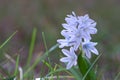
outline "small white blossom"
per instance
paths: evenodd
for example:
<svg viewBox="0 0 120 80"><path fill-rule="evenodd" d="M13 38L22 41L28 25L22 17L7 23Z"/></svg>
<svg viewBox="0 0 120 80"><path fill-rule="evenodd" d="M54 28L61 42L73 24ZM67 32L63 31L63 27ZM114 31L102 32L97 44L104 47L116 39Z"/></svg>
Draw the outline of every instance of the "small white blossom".
<svg viewBox="0 0 120 80"><path fill-rule="evenodd" d="M99 54L96 48L94 47L98 44L95 42L86 41L82 43L82 49L85 54L88 58L91 58L91 52L97 55Z"/></svg>
<svg viewBox="0 0 120 80"><path fill-rule="evenodd" d="M77 57L75 53L73 48L71 47L69 52L67 49L62 49L63 54L67 56L62 58L61 57L60 61L66 63L67 63L66 69L70 69L73 65L77 65Z"/></svg>

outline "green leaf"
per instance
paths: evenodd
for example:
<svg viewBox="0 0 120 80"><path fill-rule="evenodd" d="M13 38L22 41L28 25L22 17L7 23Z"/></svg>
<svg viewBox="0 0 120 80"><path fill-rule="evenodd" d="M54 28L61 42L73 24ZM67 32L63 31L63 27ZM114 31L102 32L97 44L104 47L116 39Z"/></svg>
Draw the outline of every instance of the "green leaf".
<svg viewBox="0 0 120 80"><path fill-rule="evenodd" d="M83 80L85 80L86 77L93 67L98 60L101 56L103 54L100 54L94 61L91 65L82 79Z"/></svg>
<svg viewBox="0 0 120 80"><path fill-rule="evenodd" d="M81 74L84 76L90 67L91 65L89 61L90 60L86 60L88 59L84 57L86 56L82 56L82 51L78 57L78 64ZM88 74L87 75L84 80L96 80L96 75L94 71L95 70L90 70Z"/></svg>

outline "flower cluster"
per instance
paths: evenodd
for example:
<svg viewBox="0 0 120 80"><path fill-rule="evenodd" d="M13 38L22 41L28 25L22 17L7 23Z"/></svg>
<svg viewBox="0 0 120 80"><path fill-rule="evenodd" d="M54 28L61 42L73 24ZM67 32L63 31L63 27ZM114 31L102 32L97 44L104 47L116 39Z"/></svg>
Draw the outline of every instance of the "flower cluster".
<svg viewBox="0 0 120 80"><path fill-rule="evenodd" d="M91 52L97 55L98 55L98 52L96 48L94 47L98 44L95 42L91 42L91 34L95 34L97 33L97 29L95 28L96 24L97 23L93 20L89 18L88 14L87 14L83 16L75 16L77 15L73 12L72 11L72 15L67 15L67 17L65 19L66 23L62 24L63 28L65 28L61 31L61 35L65 37L65 39L58 39L57 41L59 44L59 48L63 48L68 47L70 48L70 51L69 51L66 49L62 49L62 52L68 57L61 58L60 61L63 62L68 63L66 68L69 69L74 65L78 64L77 63L77 55L75 54L75 50L76 52L79 48L80 47L82 48L82 52L84 52L87 57L90 58L91 58Z"/></svg>

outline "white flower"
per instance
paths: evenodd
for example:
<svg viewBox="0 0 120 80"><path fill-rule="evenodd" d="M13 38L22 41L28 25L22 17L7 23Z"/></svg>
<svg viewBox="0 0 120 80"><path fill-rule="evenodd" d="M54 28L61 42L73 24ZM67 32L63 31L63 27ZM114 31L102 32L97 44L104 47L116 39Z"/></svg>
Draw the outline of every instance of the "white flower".
<svg viewBox="0 0 120 80"><path fill-rule="evenodd" d="M95 42L86 41L82 43L82 49L85 54L88 58L91 58L91 52L97 55L99 54L96 48L94 47L98 44Z"/></svg>
<svg viewBox="0 0 120 80"><path fill-rule="evenodd" d="M62 49L63 54L67 56L62 58L61 57L60 61L66 63L67 63L66 69L70 69L73 65L77 65L77 57L75 53L73 48L71 47L69 52L67 49Z"/></svg>

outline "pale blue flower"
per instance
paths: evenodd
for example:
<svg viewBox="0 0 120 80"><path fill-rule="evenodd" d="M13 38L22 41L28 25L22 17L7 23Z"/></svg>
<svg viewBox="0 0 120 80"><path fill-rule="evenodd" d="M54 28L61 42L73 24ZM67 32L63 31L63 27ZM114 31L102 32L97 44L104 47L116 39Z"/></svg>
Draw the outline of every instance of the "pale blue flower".
<svg viewBox="0 0 120 80"><path fill-rule="evenodd" d="M97 23L93 20L89 18L88 14L87 14L83 16L80 16L78 17L79 23L78 29L80 29L84 32L82 32L83 34L83 38L89 40L91 40L91 38L90 34L96 34L97 33L97 29L95 28L96 24Z"/></svg>
<svg viewBox="0 0 120 80"><path fill-rule="evenodd" d="M89 15L87 14L83 15L85 16L78 16L78 21L81 27L82 26L85 27L83 26L88 26L96 22L90 18L89 19ZM95 26L94 25L94 27L95 27Z"/></svg>
<svg viewBox="0 0 120 80"><path fill-rule="evenodd" d="M56 41L60 44L59 46L60 48L67 47L73 47L75 51L77 51L79 47L82 43L82 41L89 40L91 40L91 34L95 34L97 33L97 29L95 28L96 24L97 23L93 20L89 18L88 14L87 14L83 16L75 16L77 15L73 12L72 11L72 15L67 15L67 17L65 19L66 23L62 24L62 25L64 28L65 29L61 31L62 36L66 37L64 38L66 39L60 39Z"/></svg>
<svg viewBox="0 0 120 80"><path fill-rule="evenodd" d="M71 42L67 39L58 39L57 41L59 44L59 48L69 47L75 44L75 42L72 42L71 40Z"/></svg>
<svg viewBox="0 0 120 80"><path fill-rule="evenodd" d="M87 14L83 16L77 16L79 17L74 16L77 18L74 19L75 18L71 17L70 18L69 20L68 19L69 23L67 22L67 23L66 25L65 23L61 25L66 29L66 33L64 34L67 34L72 37L73 36L75 36L80 39L81 38L88 40L91 40L91 38L90 34L96 34L97 33L97 29L95 28L96 24L97 23L93 20L89 18L88 14ZM75 23L74 24L75 25L70 25L73 24L74 23L72 23L73 21ZM72 22L71 23L70 20L72 21ZM73 19L70 19L72 18L73 18Z"/></svg>
<svg viewBox="0 0 120 80"><path fill-rule="evenodd" d="M77 25L77 21L78 21L76 14L73 12L72 11L72 15L67 15L67 18L66 16L65 20L67 23L68 24L71 26Z"/></svg>
<svg viewBox="0 0 120 80"><path fill-rule="evenodd" d="M59 48L68 47L72 46L73 44L73 42L70 42L70 37L71 39L70 35L65 31L67 30L62 30L61 33L65 38L66 39L58 39L57 41L59 44Z"/></svg>
<svg viewBox="0 0 120 80"><path fill-rule="evenodd" d="M86 41L82 43L82 49L85 54L88 58L91 58L91 52L97 55L99 54L96 48L94 47L98 44L95 42Z"/></svg>
<svg viewBox="0 0 120 80"><path fill-rule="evenodd" d="M74 51L73 47L71 47L69 52L67 49L62 49L63 54L67 57L65 57L61 58L60 61L66 63L67 63L66 69L69 69L73 66L77 65L77 57Z"/></svg>
<svg viewBox="0 0 120 80"><path fill-rule="evenodd" d="M57 41L59 44L59 48L68 47L70 47L76 44L76 42L72 40L71 36L69 35L72 33L66 30L62 30L61 33L65 38L66 39L58 39Z"/></svg>
<svg viewBox="0 0 120 80"><path fill-rule="evenodd" d="M64 29L61 31L61 35L65 38L63 39L58 39L57 41L59 44L59 48L62 48L69 47L70 49L71 50L63 49L62 50L63 53L66 57L61 58L60 61L66 63L67 65L66 64L66 69L70 69L72 66L77 65L77 54L76 56L75 51L77 51L79 47L82 47L82 49L81 49L84 54L89 58L91 58L91 52L97 55L99 54L96 48L94 47L98 44L95 42L91 42L89 41L93 38L91 38L91 34L95 34L97 33L97 29L95 28L96 26L96 22L90 18L89 19L89 15L87 14L83 16L76 16L76 15L73 11L71 15L67 15L67 17L65 19L66 23L63 23L62 25Z"/></svg>

